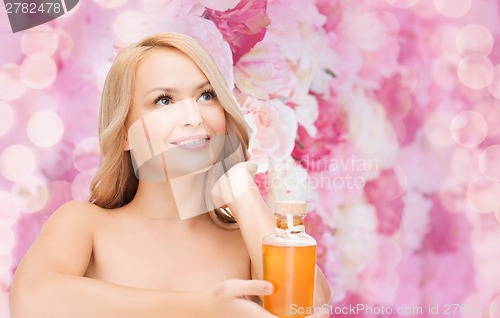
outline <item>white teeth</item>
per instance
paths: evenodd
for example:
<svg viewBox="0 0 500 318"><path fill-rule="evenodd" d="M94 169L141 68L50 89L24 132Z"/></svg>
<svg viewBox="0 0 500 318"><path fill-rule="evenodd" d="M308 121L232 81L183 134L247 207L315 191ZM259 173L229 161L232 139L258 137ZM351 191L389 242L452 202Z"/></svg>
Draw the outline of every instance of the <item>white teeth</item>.
<svg viewBox="0 0 500 318"><path fill-rule="evenodd" d="M186 140L178 142L177 141L177 145L188 146L193 146L201 144L206 142L207 140L208 142L208 138L200 138L202 139Z"/></svg>

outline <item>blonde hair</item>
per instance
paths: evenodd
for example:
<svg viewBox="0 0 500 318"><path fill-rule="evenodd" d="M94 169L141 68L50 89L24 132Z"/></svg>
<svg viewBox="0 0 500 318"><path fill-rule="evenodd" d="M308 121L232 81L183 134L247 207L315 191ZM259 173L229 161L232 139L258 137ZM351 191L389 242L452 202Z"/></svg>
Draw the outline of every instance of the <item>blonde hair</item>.
<svg viewBox="0 0 500 318"><path fill-rule="evenodd" d="M99 137L101 152L101 164L90 185L91 194L89 201L101 207L110 209L120 207L130 202L133 198L137 190L138 182L134 172L131 158L128 152L123 151L127 133L124 123L130 109L135 81L135 75L139 62L153 50L160 48L176 49L190 58L203 72L212 86L225 112L227 134L238 138L246 159L249 140L248 127L234 98L216 64L208 52L194 39L186 35L172 32L165 32L152 35L122 50L117 56L107 76L103 89L100 109L99 130ZM234 220L227 220L222 216L223 222L233 223Z"/></svg>

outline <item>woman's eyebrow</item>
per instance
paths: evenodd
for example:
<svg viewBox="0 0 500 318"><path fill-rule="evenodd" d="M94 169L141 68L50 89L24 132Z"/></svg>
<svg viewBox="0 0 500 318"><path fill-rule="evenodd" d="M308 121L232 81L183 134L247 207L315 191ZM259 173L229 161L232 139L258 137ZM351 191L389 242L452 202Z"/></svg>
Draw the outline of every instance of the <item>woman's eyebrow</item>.
<svg viewBox="0 0 500 318"><path fill-rule="evenodd" d="M155 87L147 92L145 96L149 95L152 92L158 90L168 93L173 94L178 92L178 90L174 88L162 87ZM206 81L202 83L195 87L195 90L200 90L206 86L210 85L210 81Z"/></svg>

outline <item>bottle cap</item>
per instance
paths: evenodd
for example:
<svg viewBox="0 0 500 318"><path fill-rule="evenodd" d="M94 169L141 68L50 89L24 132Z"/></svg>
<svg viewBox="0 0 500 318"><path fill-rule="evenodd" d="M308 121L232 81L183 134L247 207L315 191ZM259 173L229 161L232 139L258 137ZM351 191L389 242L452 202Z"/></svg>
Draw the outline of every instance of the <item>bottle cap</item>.
<svg viewBox="0 0 500 318"><path fill-rule="evenodd" d="M306 215L307 213L307 205L305 201L276 201L275 204L275 213L277 213L283 215L290 214L295 216Z"/></svg>

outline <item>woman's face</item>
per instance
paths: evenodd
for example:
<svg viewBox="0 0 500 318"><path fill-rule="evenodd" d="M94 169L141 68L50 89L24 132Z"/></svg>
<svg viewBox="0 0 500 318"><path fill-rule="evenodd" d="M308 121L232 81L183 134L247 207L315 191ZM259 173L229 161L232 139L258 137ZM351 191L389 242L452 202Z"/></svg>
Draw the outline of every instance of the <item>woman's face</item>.
<svg viewBox="0 0 500 318"><path fill-rule="evenodd" d="M207 78L194 62L184 54L174 49L153 49L139 64L137 68L131 106L126 122L128 134L126 150L131 150L136 170L147 166L150 173L141 173L141 179L155 179L160 168L167 174L169 179L209 168L221 153L226 132L226 123L224 110L218 100L212 87Z"/></svg>

